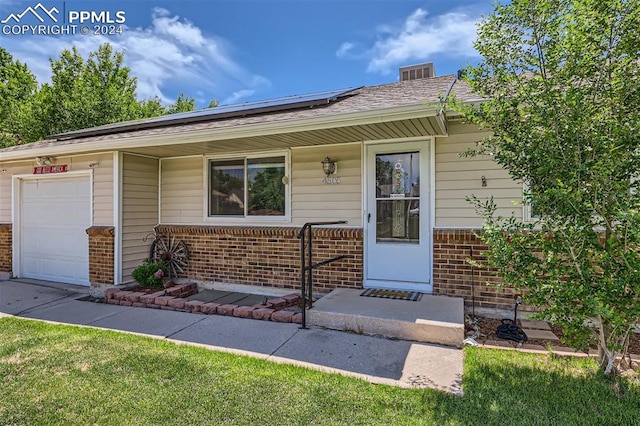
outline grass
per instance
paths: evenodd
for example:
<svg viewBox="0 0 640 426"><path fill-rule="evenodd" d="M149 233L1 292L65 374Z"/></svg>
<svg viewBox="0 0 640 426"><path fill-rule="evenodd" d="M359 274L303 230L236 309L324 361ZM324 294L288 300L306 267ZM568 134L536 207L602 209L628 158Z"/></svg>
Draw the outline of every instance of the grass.
<svg viewBox="0 0 640 426"><path fill-rule="evenodd" d="M187 346L176 345L170 342L122 333L3 317L0 321L0 424L202 424L389 425L552 424L573 425L640 424L640 386L635 380L602 378L592 360L574 358L560 359L549 356L474 348L466 349L462 397L425 389L404 389L371 384L357 379Z"/></svg>

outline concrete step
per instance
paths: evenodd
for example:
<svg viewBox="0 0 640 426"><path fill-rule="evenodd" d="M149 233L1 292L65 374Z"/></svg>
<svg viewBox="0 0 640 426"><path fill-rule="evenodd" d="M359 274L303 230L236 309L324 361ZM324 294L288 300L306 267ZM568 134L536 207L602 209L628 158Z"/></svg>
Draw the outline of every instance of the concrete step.
<svg viewBox="0 0 640 426"><path fill-rule="evenodd" d="M423 294L420 301L409 301L359 296L364 290L348 289L335 289L317 301L307 313L307 324L337 330L347 331L370 335L379 335L392 338L461 347L464 336L464 304L462 298Z"/></svg>

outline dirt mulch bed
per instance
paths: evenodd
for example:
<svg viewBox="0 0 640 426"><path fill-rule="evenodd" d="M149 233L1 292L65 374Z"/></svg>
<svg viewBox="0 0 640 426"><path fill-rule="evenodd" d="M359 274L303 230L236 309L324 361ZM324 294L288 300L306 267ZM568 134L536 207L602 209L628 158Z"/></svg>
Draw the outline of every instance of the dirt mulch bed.
<svg viewBox="0 0 640 426"><path fill-rule="evenodd" d="M481 333L479 337L475 339L481 345L489 341L501 341L510 343L514 347L518 347L517 342L501 339L496 334L496 328L502 323L500 319L485 317L478 317L481 321L477 324ZM640 355L640 333L632 333L630 338L629 351L630 354ZM538 345L545 347L549 345L560 346L566 346L566 344L554 340L534 339L529 339L525 344ZM561 327L549 323L552 332L562 340L564 335ZM466 328L467 332L473 331L473 328L467 323ZM596 349L595 341L591 348ZM516 323L520 328L520 319Z"/></svg>

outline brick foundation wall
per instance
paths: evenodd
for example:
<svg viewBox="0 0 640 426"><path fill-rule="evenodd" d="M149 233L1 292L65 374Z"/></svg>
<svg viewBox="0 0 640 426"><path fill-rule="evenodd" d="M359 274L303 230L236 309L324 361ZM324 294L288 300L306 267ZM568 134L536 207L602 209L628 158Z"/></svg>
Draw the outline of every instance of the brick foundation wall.
<svg viewBox="0 0 640 426"><path fill-rule="evenodd" d="M482 253L488 249L473 233L481 231L445 229L435 229L433 237L434 241L433 256L433 294L437 294L464 297L466 306L472 306L472 292L473 284L475 280L475 306L480 308L513 309L515 291L510 288L500 288L486 283L494 284L503 282L495 270L473 267L467 263L467 259L472 258L482 265L486 264L486 259ZM473 251L473 258L471 254L471 247Z"/></svg>
<svg viewBox="0 0 640 426"><path fill-rule="evenodd" d="M114 227L110 226L94 226L86 230L89 237L89 277L91 285L100 284L114 284Z"/></svg>
<svg viewBox="0 0 640 426"><path fill-rule="evenodd" d="M197 280L293 289L297 292L300 288L300 243L296 236L300 228L270 227L239 227L160 225L156 229L160 233L169 233L185 241L190 251L190 260L183 277ZM513 309L515 291L510 288L500 288L486 283L496 284L502 281L495 271L482 268L473 268L466 262L470 256L470 247L473 247L473 259L482 264L487 263L482 253L488 248L469 230L435 229L434 233L433 262L433 294L464 297L466 306L471 306L473 281L475 281L475 303L478 308ZM314 289L320 292L328 292L335 288L362 288L363 272L363 229L341 228L319 228L314 230L314 263L342 254L349 254L354 258L341 260L314 271Z"/></svg>
<svg viewBox="0 0 640 426"><path fill-rule="evenodd" d="M8 272L11 276L12 274L12 224L8 223L0 223L0 272Z"/></svg>
<svg viewBox="0 0 640 426"><path fill-rule="evenodd" d="M183 277L196 280L284 288L300 290L300 243L296 236L300 229L283 227L242 227L160 225L156 228L159 233L169 233L185 241L190 251L190 258ZM363 272L363 236L362 229L345 228L319 228L314 230L313 239L313 247L314 263L343 254L353 255L353 258L340 260L320 268L314 271L314 290L321 292L328 292L335 288L362 288Z"/></svg>

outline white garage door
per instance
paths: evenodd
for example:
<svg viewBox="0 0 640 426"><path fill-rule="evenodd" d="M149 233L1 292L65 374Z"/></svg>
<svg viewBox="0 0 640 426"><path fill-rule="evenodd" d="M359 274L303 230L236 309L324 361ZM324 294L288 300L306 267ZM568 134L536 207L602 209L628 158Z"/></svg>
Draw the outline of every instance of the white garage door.
<svg viewBox="0 0 640 426"><path fill-rule="evenodd" d="M22 259L21 268L23 277L74 284L89 285L88 238L86 230L91 225L91 201L90 180L88 176L81 177L29 179L23 180L21 184L22 203L21 208L21 243Z"/></svg>

